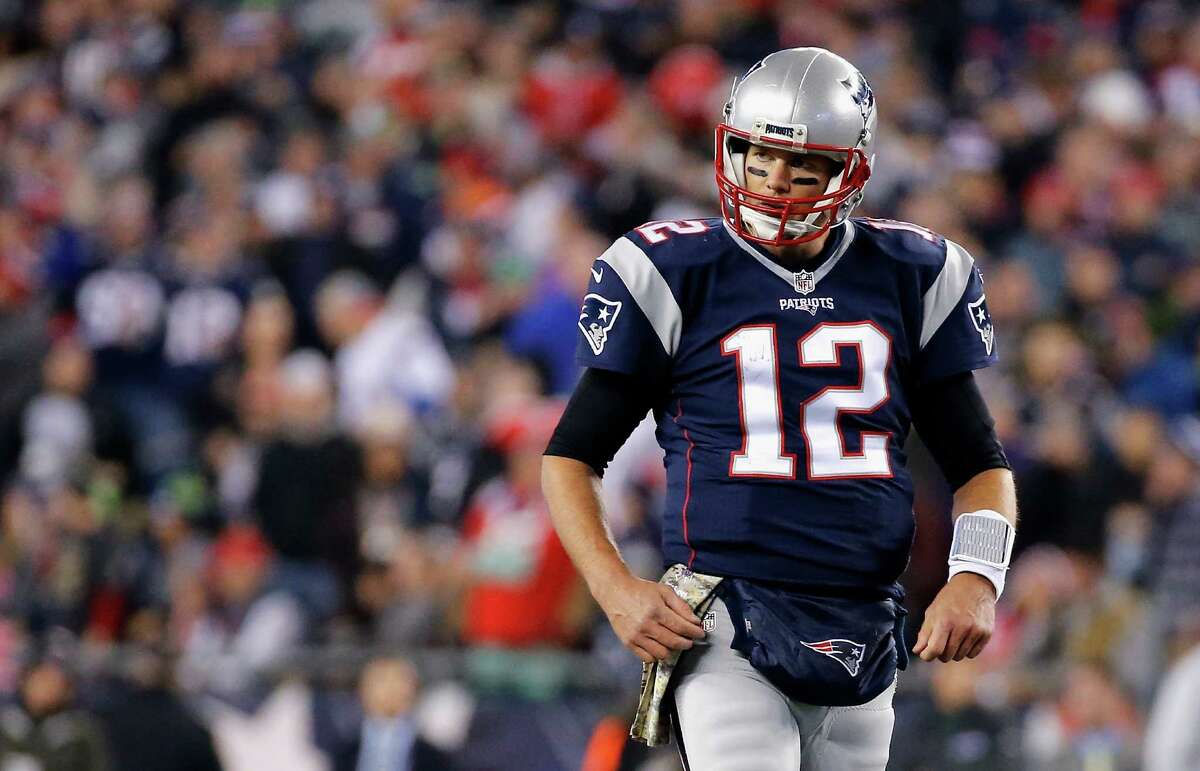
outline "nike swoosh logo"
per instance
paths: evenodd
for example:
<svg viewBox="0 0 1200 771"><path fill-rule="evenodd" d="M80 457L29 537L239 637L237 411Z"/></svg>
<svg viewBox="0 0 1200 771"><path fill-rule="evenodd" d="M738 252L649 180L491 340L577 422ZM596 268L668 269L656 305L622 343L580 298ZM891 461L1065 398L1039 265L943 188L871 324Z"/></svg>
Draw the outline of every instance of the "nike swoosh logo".
<svg viewBox="0 0 1200 771"><path fill-rule="evenodd" d="M592 267L591 274L593 278L596 283L600 283L602 281L602 277L604 268L602 267L598 270Z"/></svg>

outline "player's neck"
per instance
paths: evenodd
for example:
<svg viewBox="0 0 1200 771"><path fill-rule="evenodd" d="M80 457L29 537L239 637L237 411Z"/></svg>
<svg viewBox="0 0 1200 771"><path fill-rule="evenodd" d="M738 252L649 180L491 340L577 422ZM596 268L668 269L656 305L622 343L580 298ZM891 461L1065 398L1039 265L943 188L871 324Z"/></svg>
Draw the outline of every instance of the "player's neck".
<svg viewBox="0 0 1200 771"><path fill-rule="evenodd" d="M790 246L774 246L764 245L765 249L774 257L777 262L786 268L799 267L819 257L824 251L833 230L829 229L811 241Z"/></svg>

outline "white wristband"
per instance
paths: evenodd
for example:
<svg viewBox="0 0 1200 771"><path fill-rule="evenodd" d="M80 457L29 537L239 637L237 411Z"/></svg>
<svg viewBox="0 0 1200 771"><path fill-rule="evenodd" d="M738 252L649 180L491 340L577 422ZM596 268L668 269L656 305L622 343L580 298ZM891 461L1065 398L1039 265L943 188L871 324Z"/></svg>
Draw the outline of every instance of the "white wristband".
<svg viewBox="0 0 1200 771"><path fill-rule="evenodd" d="M962 572L968 572L977 574L987 579L993 586L998 600L1003 591L1007 569L993 568L977 563L952 559L949 562L948 580Z"/></svg>
<svg viewBox="0 0 1200 771"><path fill-rule="evenodd" d="M1002 593L1015 537L1015 530L1009 521L997 512L985 509L979 511L963 513L955 521L954 535L948 561L950 578L961 572L973 572L986 578L992 583L998 599Z"/></svg>

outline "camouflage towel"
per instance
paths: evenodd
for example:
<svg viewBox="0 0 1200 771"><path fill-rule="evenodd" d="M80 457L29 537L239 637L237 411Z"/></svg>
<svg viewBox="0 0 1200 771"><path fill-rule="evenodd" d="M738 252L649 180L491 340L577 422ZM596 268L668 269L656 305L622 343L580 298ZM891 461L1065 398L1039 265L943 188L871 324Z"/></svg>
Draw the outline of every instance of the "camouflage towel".
<svg viewBox="0 0 1200 771"><path fill-rule="evenodd" d="M669 743L671 734L670 715L669 710L662 710L662 703L667 693L671 676L682 651L673 651L666 660L643 664L639 704L630 732L631 737L652 747ZM718 577L696 573L682 565L676 563L668 569L660 581L668 585L680 597L688 603L698 617L702 618L713 599L713 592L722 579Z"/></svg>

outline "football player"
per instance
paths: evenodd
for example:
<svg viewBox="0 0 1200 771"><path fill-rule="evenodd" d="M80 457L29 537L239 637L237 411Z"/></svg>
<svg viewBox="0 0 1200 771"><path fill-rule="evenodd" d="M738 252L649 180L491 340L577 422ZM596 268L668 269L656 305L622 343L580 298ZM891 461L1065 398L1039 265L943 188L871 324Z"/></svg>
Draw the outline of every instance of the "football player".
<svg viewBox="0 0 1200 771"><path fill-rule="evenodd" d="M1016 505L1012 475L972 372L996 362L993 330L978 269L963 247L915 224L851 217L870 175L877 120L874 94L859 70L823 48L798 48L773 53L737 80L716 133L716 172L721 218L646 223L617 240L595 263L579 319L579 361L587 367L543 459L543 487L560 537L622 642L646 663L642 706L633 734L649 742L663 741L653 726L671 724L690 769L884 769L890 744L896 671L905 667L900 577L914 536L913 493L903 446L914 425L953 486L955 527L948 581L928 608L913 651L925 661L976 657L989 639L1015 533ZM659 584L639 579L625 566L606 528L598 490L607 463L648 410L653 412L668 474L663 543L668 573Z"/></svg>

